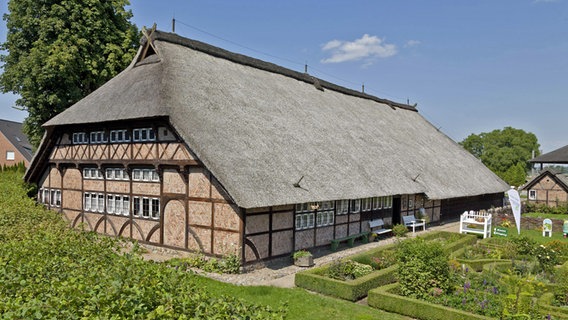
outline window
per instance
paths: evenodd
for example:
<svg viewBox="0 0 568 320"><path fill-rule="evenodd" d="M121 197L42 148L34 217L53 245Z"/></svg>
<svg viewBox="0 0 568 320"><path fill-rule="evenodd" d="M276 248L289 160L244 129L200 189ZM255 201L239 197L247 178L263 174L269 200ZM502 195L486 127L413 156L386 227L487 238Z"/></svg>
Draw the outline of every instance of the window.
<svg viewBox="0 0 568 320"><path fill-rule="evenodd" d="M72 138L73 144L83 144L88 143L88 141L87 134L84 132L76 132L78 133L73 133Z"/></svg>
<svg viewBox="0 0 568 320"><path fill-rule="evenodd" d="M160 214L160 208L159 199L154 199L156 198L152 199L151 200L151 217L155 219L159 218Z"/></svg>
<svg viewBox="0 0 568 320"><path fill-rule="evenodd" d="M383 197L374 197L373 200L373 209L376 210L382 209L383 201Z"/></svg>
<svg viewBox="0 0 568 320"><path fill-rule="evenodd" d="M7 151L6 154L6 160L15 160L15 152L13 151Z"/></svg>
<svg viewBox="0 0 568 320"><path fill-rule="evenodd" d="M133 129L133 141L137 141L136 142L140 141L144 142L145 141L155 141L156 139L155 133L153 129L151 128L139 128L137 129Z"/></svg>
<svg viewBox="0 0 568 320"><path fill-rule="evenodd" d="M105 171L106 179L109 180L128 180L129 178L125 168L107 168Z"/></svg>
<svg viewBox="0 0 568 320"><path fill-rule="evenodd" d="M365 211L370 211L372 207L372 198L364 198L361 200L362 204L362 211L367 212Z"/></svg>
<svg viewBox="0 0 568 320"><path fill-rule="evenodd" d="M107 213L115 213L115 196L113 195L107 195ZM119 198L118 196L117 198Z"/></svg>
<svg viewBox="0 0 568 320"><path fill-rule="evenodd" d="M84 196L84 211L90 211L91 209L91 194L89 193L85 193Z"/></svg>
<svg viewBox="0 0 568 320"><path fill-rule="evenodd" d="M308 203L302 203L300 204L296 204L296 211L297 213L304 212L309 212Z"/></svg>
<svg viewBox="0 0 568 320"><path fill-rule="evenodd" d="M333 211L320 211L322 212L317 212L316 223L317 226L320 227L324 226L333 225L334 220L334 216Z"/></svg>
<svg viewBox="0 0 568 320"><path fill-rule="evenodd" d="M106 135L104 131L95 131L90 133L90 141L92 144L96 144L105 143L108 141Z"/></svg>
<svg viewBox="0 0 568 320"><path fill-rule="evenodd" d="M351 213L356 213L360 212L360 207L361 203L360 199L354 199L356 200L351 200Z"/></svg>
<svg viewBox="0 0 568 320"><path fill-rule="evenodd" d="M122 204L121 213L124 215L129 215L130 209L130 200L129 196L122 196Z"/></svg>
<svg viewBox="0 0 568 320"><path fill-rule="evenodd" d="M339 200L337 203L337 213L338 215L343 214L347 214L349 211L349 200Z"/></svg>
<svg viewBox="0 0 568 320"><path fill-rule="evenodd" d="M105 206L104 196L103 194L98 194L98 212L104 212L104 204Z"/></svg>
<svg viewBox="0 0 568 320"><path fill-rule="evenodd" d="M97 168L84 168L83 171L83 178L88 179L103 179L103 175L101 171Z"/></svg>
<svg viewBox="0 0 568 320"><path fill-rule="evenodd" d="M156 170L154 169L133 169L132 172L133 180L136 181L148 181L159 182L159 176Z"/></svg>
<svg viewBox="0 0 568 320"><path fill-rule="evenodd" d="M302 230L312 228L314 227L314 213L306 213L304 214L297 214L295 218L296 218L296 230Z"/></svg>
<svg viewBox="0 0 568 320"><path fill-rule="evenodd" d="M536 190L529 190L529 195L528 193L529 200L537 200L537 194Z"/></svg>
<svg viewBox="0 0 568 320"><path fill-rule="evenodd" d="M130 137L128 133L128 130L111 130L110 133L110 142L113 143L128 142L130 141Z"/></svg>
<svg viewBox="0 0 568 320"><path fill-rule="evenodd" d="M320 211L321 210L333 210L334 206L334 201L325 201L321 203Z"/></svg>
<svg viewBox="0 0 568 320"><path fill-rule="evenodd" d="M140 198L138 197L134 197L133 200L133 215L138 216L142 215L141 214L140 207Z"/></svg>

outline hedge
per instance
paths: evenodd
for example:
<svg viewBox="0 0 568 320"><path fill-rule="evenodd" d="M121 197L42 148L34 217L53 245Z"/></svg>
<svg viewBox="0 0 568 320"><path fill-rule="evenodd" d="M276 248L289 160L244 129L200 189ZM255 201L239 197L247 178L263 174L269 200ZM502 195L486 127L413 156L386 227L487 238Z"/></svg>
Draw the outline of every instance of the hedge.
<svg viewBox="0 0 568 320"><path fill-rule="evenodd" d="M370 290L368 294L368 305L375 308L404 315L418 319L437 320L444 320L448 319L459 320L482 319L493 319L488 317L482 316L451 308L408 297L404 297L393 293L398 287L398 283L393 283L376 289Z"/></svg>
<svg viewBox="0 0 568 320"><path fill-rule="evenodd" d="M539 306L542 313L547 313L555 318L564 319L568 319L568 308L564 307L560 307L552 306L551 304L555 294L551 292L547 292L542 295L538 301Z"/></svg>
<svg viewBox="0 0 568 320"><path fill-rule="evenodd" d="M387 268L375 271L365 276L349 281L343 281L329 278L325 275L330 265L326 265L297 273L295 277L295 285L319 293L352 301L356 301L367 296L368 291L379 286L392 283L396 281L396 272L398 265L395 264ZM455 237L461 238L445 246L449 250L455 250L462 247L477 241L477 237L473 235L463 235L442 231L438 231L419 236L427 240L441 237L446 238ZM391 244L372 249L362 253L344 258L361 263L369 264L371 257L375 256L382 251L395 248L397 244Z"/></svg>
<svg viewBox="0 0 568 320"><path fill-rule="evenodd" d="M295 276L295 286L303 288L323 294L351 301L357 301L367 296L368 291L379 286L395 282L397 266L396 264L387 268L375 271L365 276L349 281L342 281L330 278L325 276L328 266L319 267L297 273Z"/></svg>

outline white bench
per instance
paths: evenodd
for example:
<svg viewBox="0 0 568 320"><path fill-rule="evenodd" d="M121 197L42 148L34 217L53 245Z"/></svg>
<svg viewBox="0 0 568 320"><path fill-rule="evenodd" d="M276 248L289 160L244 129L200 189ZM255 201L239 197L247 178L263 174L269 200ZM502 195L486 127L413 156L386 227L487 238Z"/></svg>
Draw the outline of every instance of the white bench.
<svg viewBox="0 0 568 320"><path fill-rule="evenodd" d="M483 210L478 212L471 210L473 211L465 211L460 217L460 233L468 233L479 234L483 235L483 238L487 238L491 237L492 223L492 215Z"/></svg>
<svg viewBox="0 0 568 320"><path fill-rule="evenodd" d="M409 215L407 216L402 216L403 222L403 224L407 227L412 227L413 233L415 233L416 226L417 227L418 227L422 226L425 231L426 223L425 219L418 219L413 216L415 215Z"/></svg>
<svg viewBox="0 0 568 320"><path fill-rule="evenodd" d="M370 232L378 236L384 234L386 234L392 232L392 229L390 229L384 228L384 223L383 219L376 219L372 220L369 220L369 227L371 231Z"/></svg>

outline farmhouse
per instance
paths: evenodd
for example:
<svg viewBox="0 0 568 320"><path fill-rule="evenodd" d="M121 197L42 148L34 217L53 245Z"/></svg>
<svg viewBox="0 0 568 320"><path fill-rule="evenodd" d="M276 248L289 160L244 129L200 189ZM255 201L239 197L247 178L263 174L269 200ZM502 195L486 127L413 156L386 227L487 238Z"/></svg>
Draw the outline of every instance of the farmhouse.
<svg viewBox="0 0 568 320"><path fill-rule="evenodd" d="M415 107L386 100L335 85L309 75L168 33L156 31L145 37L135 59L128 68L100 88L45 124L46 133L25 179L39 185L38 199L52 209L60 212L75 226L114 236L122 236L157 245L215 255L237 254L246 263L286 255L298 249L329 245L331 240L369 230L368 220L382 218L386 224L400 224L402 216L424 211L431 222L457 218L462 211L502 206L503 192L509 187L475 158L422 117Z"/></svg>
<svg viewBox="0 0 568 320"><path fill-rule="evenodd" d="M29 164L32 158L32 147L28 140L27 136L23 132L21 123L0 119L0 166L12 166L17 164L23 162L26 167L29 167Z"/></svg>
<svg viewBox="0 0 568 320"><path fill-rule="evenodd" d="M528 194L527 201L531 203L542 204L554 207L568 203L568 175L557 172L552 169L544 169L540 174L524 185L522 189L527 191Z"/></svg>

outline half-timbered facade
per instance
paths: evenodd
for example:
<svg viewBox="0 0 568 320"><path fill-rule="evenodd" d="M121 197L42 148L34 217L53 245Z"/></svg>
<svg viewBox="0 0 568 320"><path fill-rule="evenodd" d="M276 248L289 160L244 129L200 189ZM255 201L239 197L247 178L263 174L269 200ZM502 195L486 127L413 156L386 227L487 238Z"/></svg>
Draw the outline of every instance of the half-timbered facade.
<svg viewBox="0 0 568 320"><path fill-rule="evenodd" d="M367 231L369 219L383 218L387 224L400 223L402 215L425 213L431 222L453 219L466 209L473 210L502 205L503 192L509 187L468 153L426 121L413 106L393 102L341 87L317 78L171 34L157 31L146 37L135 59L127 69L94 92L45 124L46 134L25 179L39 185L38 200L63 214L73 226L114 236L122 236L157 245L215 255L238 254L245 263L286 255L299 249L328 245L332 239Z"/></svg>
<svg viewBox="0 0 568 320"><path fill-rule="evenodd" d="M566 205L568 202L568 175L557 172L551 169L545 169L537 176L523 186L523 190L527 191L527 202L537 204L542 204L553 207L561 205Z"/></svg>

